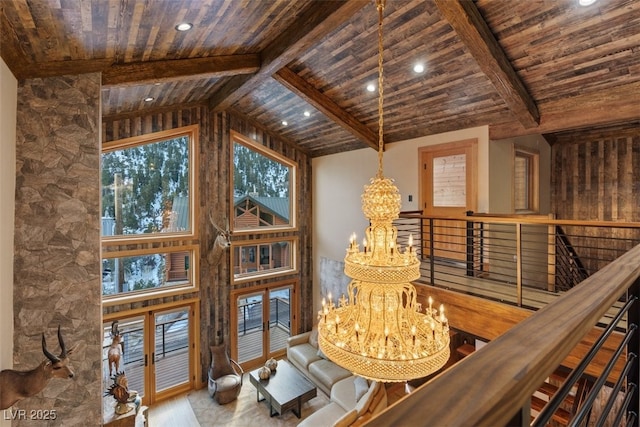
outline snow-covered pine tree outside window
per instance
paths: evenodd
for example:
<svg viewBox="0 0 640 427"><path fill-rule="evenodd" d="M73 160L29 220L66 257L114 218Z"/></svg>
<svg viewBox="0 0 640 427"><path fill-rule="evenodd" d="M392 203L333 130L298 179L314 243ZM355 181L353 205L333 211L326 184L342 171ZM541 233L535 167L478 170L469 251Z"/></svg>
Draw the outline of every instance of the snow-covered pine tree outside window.
<svg viewBox="0 0 640 427"><path fill-rule="evenodd" d="M197 125L109 142L103 145L101 160L102 208L102 287L104 300L120 299L127 296L137 299L151 293L170 293L192 291L196 284L194 263L197 259L198 246L188 243L198 238L194 225L195 211L193 196L196 192L196 182L197 160L195 146L197 139Z"/></svg>
<svg viewBox="0 0 640 427"><path fill-rule="evenodd" d="M295 189L297 168L296 163L263 145L235 132L231 132L232 149L231 158L233 202L231 217L231 231L234 236L250 236L250 241L239 239L232 239L231 258L234 282L251 280L257 277L289 275L297 271L297 267L295 254L298 241L296 225Z"/></svg>

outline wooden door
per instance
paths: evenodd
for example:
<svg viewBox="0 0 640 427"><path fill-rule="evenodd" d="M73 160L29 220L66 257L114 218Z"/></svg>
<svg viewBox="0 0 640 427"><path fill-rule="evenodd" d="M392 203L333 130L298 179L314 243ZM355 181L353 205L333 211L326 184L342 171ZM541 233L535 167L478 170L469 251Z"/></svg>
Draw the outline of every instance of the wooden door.
<svg viewBox="0 0 640 427"><path fill-rule="evenodd" d="M292 331L296 330L296 317L295 294L298 282L283 281L274 283L263 287L257 287L252 290L241 290L231 294L232 307L231 328L237 332L231 336L231 355L246 371L262 365L271 357L278 358L285 355L287 339L292 335Z"/></svg>
<svg viewBox="0 0 640 427"><path fill-rule="evenodd" d="M477 141L475 139L428 147L420 148L421 174L421 204L424 216L457 217L464 216L467 211L475 211L477 200ZM433 221L433 237L430 232L430 223L426 220L422 237L422 254L426 257L433 256L437 258L458 261L466 261L466 222L461 220L441 220ZM433 244L433 254L431 248Z"/></svg>
<svg viewBox="0 0 640 427"><path fill-rule="evenodd" d="M105 393L113 384L114 369L109 368L108 352L113 342L112 333L112 322L117 321L120 338L120 355L117 372L124 372L128 381L129 390L137 391L144 405L149 405L195 388L196 384L196 370L195 361L197 356L194 321L196 313L194 304L177 304L165 309L124 313L113 313L105 316L103 336L103 368Z"/></svg>

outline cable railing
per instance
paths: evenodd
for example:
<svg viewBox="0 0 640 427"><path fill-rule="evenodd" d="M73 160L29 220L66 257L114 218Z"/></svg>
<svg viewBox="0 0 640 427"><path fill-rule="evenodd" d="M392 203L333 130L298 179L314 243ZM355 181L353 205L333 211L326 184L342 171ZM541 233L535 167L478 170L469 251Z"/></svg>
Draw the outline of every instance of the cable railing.
<svg viewBox="0 0 640 427"><path fill-rule="evenodd" d="M262 300L258 301L252 301L244 303L238 305L238 332L245 335L256 330L260 330L266 326L263 323L263 315ZM290 303L288 299L278 297L274 297L270 299L269 323L268 327L271 328L275 326L282 328L287 331L290 331Z"/></svg>
<svg viewBox="0 0 640 427"><path fill-rule="evenodd" d="M526 308L539 309L563 292L568 290L640 243L640 223L605 222L557 220L542 216L492 216L469 213L460 217L426 217L417 212L404 212L395 223L398 230L398 245L405 246L411 234L421 263L421 282Z"/></svg>
<svg viewBox="0 0 640 427"><path fill-rule="evenodd" d="M640 319L640 246L636 246L593 273L580 283L530 315L484 346L434 377L369 421L370 426L494 426L558 425L549 423L566 393L588 370L590 377L588 390L579 391L576 407L566 425L637 426L640 401L638 386L640 379L637 356L640 351L640 341L637 330ZM532 411L532 400L539 387L576 351L581 357L552 399L536 416ZM606 325L600 326L604 314L615 307L615 314ZM465 315L462 311L458 319L453 312L449 318L452 329ZM599 334L591 348L582 348L586 338ZM466 304L477 304L476 297L464 296ZM621 333L619 324L626 318L627 325ZM425 298L425 292L419 292L421 300ZM445 290L440 293L456 294ZM422 288L433 288L422 284Z"/></svg>

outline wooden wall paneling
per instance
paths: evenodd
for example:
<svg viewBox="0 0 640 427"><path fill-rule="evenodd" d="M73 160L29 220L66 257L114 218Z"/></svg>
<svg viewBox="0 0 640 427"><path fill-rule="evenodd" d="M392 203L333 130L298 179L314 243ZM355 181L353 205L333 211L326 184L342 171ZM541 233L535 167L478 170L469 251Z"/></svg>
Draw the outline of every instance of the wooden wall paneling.
<svg viewBox="0 0 640 427"><path fill-rule="evenodd" d="M103 141L110 141L193 124L200 125L199 138L200 162L199 185L200 268L200 350L202 385L206 380L207 370L210 363L210 345L230 342L230 292L231 288L230 251L226 252L218 266L208 265L207 252L215 237L215 231L209 220L210 213L217 220L226 220L231 210L231 190L229 186L230 148L230 132L233 130L253 139L293 160L298 164L297 196L298 229L295 233L299 238L298 259L300 270L296 277L300 283L300 295L296 295L302 315L299 324L303 330L310 329L313 321L312 310L311 233L311 158L292 144L270 134L257 125L236 114L225 112L214 113L204 106L192 106L152 112L141 116L120 116L103 118ZM143 303L133 303L125 305L105 308L104 313L140 308ZM194 295L187 295L155 300L149 304L159 304L171 301L179 301ZM241 287L248 287L257 282L242 283ZM292 233L282 232L274 236L286 236ZM265 283L283 278L276 278L258 282ZM241 238L252 239L252 235Z"/></svg>
<svg viewBox="0 0 640 427"><path fill-rule="evenodd" d="M640 199L638 195L640 188L640 127L617 128L607 130L574 132L561 136L552 147L552 208L558 219L594 220L631 222L640 220ZM602 267L605 260L611 256L610 248L620 251L628 250L631 243L626 239L639 237L636 230L586 228L580 230L573 228L571 233L582 234L582 238L573 237L572 241L588 270L592 272ZM605 238L610 239L610 246L606 249L590 250L590 239Z"/></svg>

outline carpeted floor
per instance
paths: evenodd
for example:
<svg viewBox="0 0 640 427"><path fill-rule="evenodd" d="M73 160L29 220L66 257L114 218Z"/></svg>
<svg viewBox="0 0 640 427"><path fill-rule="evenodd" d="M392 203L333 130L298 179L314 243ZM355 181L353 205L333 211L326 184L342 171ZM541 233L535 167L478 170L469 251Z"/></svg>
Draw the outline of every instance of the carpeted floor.
<svg viewBox="0 0 640 427"><path fill-rule="evenodd" d="M254 427L270 427L295 426L303 419L329 403L328 397L319 390L316 397L303 404L301 417L299 420L292 411L287 411L282 415L270 417L268 405L264 402L257 402L256 390L249 380L248 373L245 373L241 392L237 400L225 405L219 405L210 397L206 388L189 393L187 397L191 407L201 427L213 426Z"/></svg>

